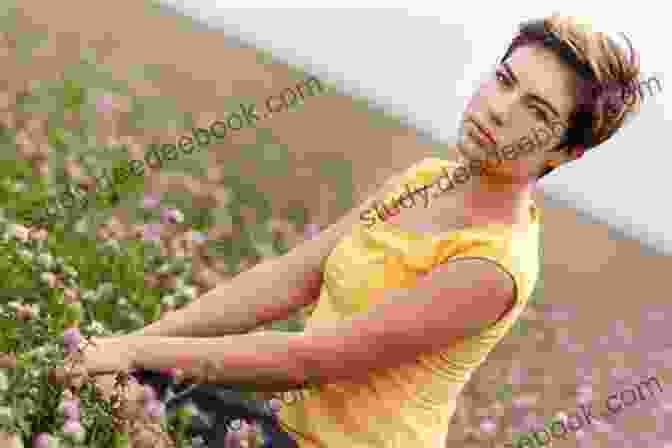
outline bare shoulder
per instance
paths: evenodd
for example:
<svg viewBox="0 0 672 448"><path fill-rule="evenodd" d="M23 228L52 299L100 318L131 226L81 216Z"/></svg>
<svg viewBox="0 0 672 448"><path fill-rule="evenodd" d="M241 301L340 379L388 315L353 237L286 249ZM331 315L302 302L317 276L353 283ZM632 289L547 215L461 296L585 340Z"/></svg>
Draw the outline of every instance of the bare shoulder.
<svg viewBox="0 0 672 448"><path fill-rule="evenodd" d="M456 306L471 310L474 314L469 317L482 324L484 318L489 323L493 323L512 308L515 304L517 291L515 279L506 269L496 262L482 257L460 257L436 267L427 277L431 290L437 295L444 299L449 296ZM478 324L475 329L482 328Z"/></svg>
<svg viewBox="0 0 672 448"><path fill-rule="evenodd" d="M511 297L514 293L515 281L511 274L498 263L487 258L473 256L475 257L459 257L441 264L431 271L426 279L439 288L448 286L448 283L455 285L456 281L466 286L470 286L475 289L479 288L489 293L493 293L499 296Z"/></svg>

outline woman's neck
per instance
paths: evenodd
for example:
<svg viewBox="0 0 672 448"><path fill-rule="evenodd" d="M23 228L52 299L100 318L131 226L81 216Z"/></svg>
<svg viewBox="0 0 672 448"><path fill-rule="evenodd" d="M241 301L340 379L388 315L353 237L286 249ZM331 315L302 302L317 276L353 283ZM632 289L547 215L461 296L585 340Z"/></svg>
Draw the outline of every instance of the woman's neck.
<svg viewBox="0 0 672 448"><path fill-rule="evenodd" d="M473 176L466 188L461 196L463 209L471 214L475 222L500 222L511 224L527 223L529 219L529 206L532 199L536 182L527 179L523 180L500 179L487 176Z"/></svg>

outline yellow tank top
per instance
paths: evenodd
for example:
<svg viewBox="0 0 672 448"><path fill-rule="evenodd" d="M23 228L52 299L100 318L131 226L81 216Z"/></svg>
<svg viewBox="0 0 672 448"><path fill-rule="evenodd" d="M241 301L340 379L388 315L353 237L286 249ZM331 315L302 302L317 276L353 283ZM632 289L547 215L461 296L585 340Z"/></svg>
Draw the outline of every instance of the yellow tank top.
<svg viewBox="0 0 672 448"><path fill-rule="evenodd" d="M359 380L316 385L295 392L296 402L284 404L278 416L282 427L294 434L300 448L438 448L444 446L444 440L459 394L471 375L515 322L525 306L538 276L539 210L531 202L529 227L523 231L501 224L461 229L439 237L425 233L402 230L387 222L379 222L369 228L362 223L355 225L352 233L342 239L325 261L322 287L319 300L307 310L306 328L366 310L386 287L411 287L416 278L439 264L462 257L483 257L498 263L515 279L515 305L497 321L476 335L462 338L459 342L435 352L421 354L413 362L393 368L373 370ZM428 159L410 168L402 177L401 183L386 197L386 202L405 192L405 183L415 189L432 183L442 172L442 167L453 170L457 163L438 159Z"/></svg>

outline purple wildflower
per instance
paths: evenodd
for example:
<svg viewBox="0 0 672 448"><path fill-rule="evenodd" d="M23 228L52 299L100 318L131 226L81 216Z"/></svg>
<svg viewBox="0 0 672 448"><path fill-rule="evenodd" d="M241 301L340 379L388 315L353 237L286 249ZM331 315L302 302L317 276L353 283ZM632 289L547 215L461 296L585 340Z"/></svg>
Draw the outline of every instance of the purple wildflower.
<svg viewBox="0 0 672 448"><path fill-rule="evenodd" d="M224 447L225 448L239 448L241 447L240 438L237 432L235 431L228 431L225 436Z"/></svg>
<svg viewBox="0 0 672 448"><path fill-rule="evenodd" d="M481 420L480 425L480 429L484 432L488 434L492 434L496 431L497 427L497 425L494 419L490 417L486 417L482 419Z"/></svg>
<svg viewBox="0 0 672 448"><path fill-rule="evenodd" d="M249 424L246 420L242 420L240 429L238 429L238 433L241 438L245 438L249 437L250 433L254 430L253 425Z"/></svg>
<svg viewBox="0 0 672 448"><path fill-rule="evenodd" d="M82 341L82 337L80 332L78 328L74 327L66 329L63 333L63 341L66 346L76 346Z"/></svg>
<svg viewBox="0 0 672 448"><path fill-rule="evenodd" d="M151 209L156 208L159 206L160 202L160 195L154 195L148 194L143 197L142 206L143 208L147 209Z"/></svg>
<svg viewBox="0 0 672 448"><path fill-rule="evenodd" d="M164 224L171 224L178 223L183 221L183 217L182 213L178 210L174 208L163 208L161 211L161 222Z"/></svg>
<svg viewBox="0 0 672 448"><path fill-rule="evenodd" d="M151 417L161 417L164 411L163 406L161 402L157 400L153 400L146 403L144 407L144 410L147 415Z"/></svg>
<svg viewBox="0 0 672 448"><path fill-rule="evenodd" d="M99 113L108 113L114 111L114 104L113 95L106 93L99 96L96 100L96 111Z"/></svg>
<svg viewBox="0 0 672 448"><path fill-rule="evenodd" d="M146 241L160 241L160 236L162 228L162 225L158 223L152 223L148 224L143 224L143 235L142 239Z"/></svg>
<svg viewBox="0 0 672 448"><path fill-rule="evenodd" d="M67 420L64 425L63 428L63 432L71 434L82 432L83 428L79 421L75 420Z"/></svg>
<svg viewBox="0 0 672 448"><path fill-rule="evenodd" d="M320 228L318 224L310 223L305 226L305 228L304 232L306 239L311 239L318 235L320 232Z"/></svg>
<svg viewBox="0 0 672 448"><path fill-rule="evenodd" d="M63 413L67 420L79 421L80 415L79 402L76 400L64 400L62 405L62 409Z"/></svg>
<svg viewBox="0 0 672 448"><path fill-rule="evenodd" d="M148 385L144 385L146 386L143 386L143 399L147 402L151 402L157 400L157 395L155 389Z"/></svg>
<svg viewBox="0 0 672 448"><path fill-rule="evenodd" d="M282 406L282 404L281 400L273 398L274 399L269 400L269 407L273 413L277 413L281 410Z"/></svg>
<svg viewBox="0 0 672 448"><path fill-rule="evenodd" d="M43 432L38 434L37 434L33 440L32 448L48 448L50 439L48 434Z"/></svg>

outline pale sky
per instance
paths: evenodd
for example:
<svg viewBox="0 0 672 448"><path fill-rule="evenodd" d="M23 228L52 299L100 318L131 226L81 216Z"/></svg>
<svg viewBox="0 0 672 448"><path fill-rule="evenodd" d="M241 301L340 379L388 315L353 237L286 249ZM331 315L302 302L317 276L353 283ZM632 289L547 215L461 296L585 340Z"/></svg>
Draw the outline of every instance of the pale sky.
<svg viewBox="0 0 672 448"><path fill-rule="evenodd" d="M669 211L665 192L669 191L667 167L672 165L672 153L660 131L672 117L672 100L666 77L672 67L672 58L666 57L670 45L666 37L669 15L665 6L658 8L647 2L639 9L632 3L626 8L616 7L613 1L591 1L533 2L444 2L408 1L406 5L386 0L386 9L377 9L378 2L357 1L354 9L348 1L331 2L320 1L320 5L341 7L337 9L302 8L303 2L282 2L287 8L265 8L267 2L244 1L246 9L230 8L231 0L160 0L213 27L271 52L275 57L303 67L312 74L335 82L341 91L365 96L387 110L400 115L441 143L451 142L454 138L459 117L481 74L490 68L504 52L519 22L557 12L588 18L595 28L618 38L617 32L625 31L639 53L643 80L655 75L662 83L663 92L646 93L640 114L618 134L586 155L579 163L563 167L542 182L542 189L552 197L569 203L635 238L666 252L672 252L672 215Z"/></svg>

